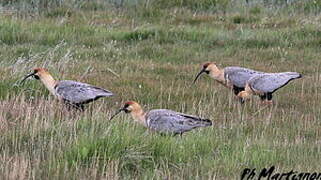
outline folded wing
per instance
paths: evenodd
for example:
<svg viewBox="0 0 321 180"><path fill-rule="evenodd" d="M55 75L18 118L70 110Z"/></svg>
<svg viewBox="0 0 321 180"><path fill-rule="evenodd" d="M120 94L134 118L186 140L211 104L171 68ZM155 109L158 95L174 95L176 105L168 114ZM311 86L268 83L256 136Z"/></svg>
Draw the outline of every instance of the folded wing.
<svg viewBox="0 0 321 180"><path fill-rule="evenodd" d="M211 126L212 122L208 119L204 119L194 116L176 112L174 111L163 109L160 109L156 110L151 110L147 115L147 123L148 127L154 130L166 133L172 133L177 134L185 132L195 128L200 127Z"/></svg>
<svg viewBox="0 0 321 180"><path fill-rule="evenodd" d="M300 74L296 72L286 72L282 73L271 73L259 75L252 78L249 81L250 86L254 89L265 93L272 93L284 86L292 80L297 79L302 77L301 74Z"/></svg>
<svg viewBox="0 0 321 180"><path fill-rule="evenodd" d="M97 99L101 97L110 96L114 95L110 91L84 83L68 80L63 80L65 81L60 81L55 88L58 96L62 97L62 99L63 99L76 104L83 104L88 103Z"/></svg>
<svg viewBox="0 0 321 180"><path fill-rule="evenodd" d="M257 71L255 71L250 69L239 67L227 67L223 69L225 70L224 71L225 79L227 79L235 86L240 88L244 88L246 84L247 81L251 78L256 75L263 74L263 72Z"/></svg>

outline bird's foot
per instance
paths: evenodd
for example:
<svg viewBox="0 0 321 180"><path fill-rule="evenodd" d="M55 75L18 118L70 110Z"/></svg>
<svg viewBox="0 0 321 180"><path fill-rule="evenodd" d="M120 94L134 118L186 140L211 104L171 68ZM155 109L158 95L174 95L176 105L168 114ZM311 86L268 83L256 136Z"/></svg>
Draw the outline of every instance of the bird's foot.
<svg viewBox="0 0 321 180"><path fill-rule="evenodd" d="M274 104L273 100L263 100L262 102L261 100L261 105L273 105Z"/></svg>
<svg viewBox="0 0 321 180"><path fill-rule="evenodd" d="M237 96L233 96L233 100L236 102L239 102L240 104L244 104L245 101L246 100Z"/></svg>

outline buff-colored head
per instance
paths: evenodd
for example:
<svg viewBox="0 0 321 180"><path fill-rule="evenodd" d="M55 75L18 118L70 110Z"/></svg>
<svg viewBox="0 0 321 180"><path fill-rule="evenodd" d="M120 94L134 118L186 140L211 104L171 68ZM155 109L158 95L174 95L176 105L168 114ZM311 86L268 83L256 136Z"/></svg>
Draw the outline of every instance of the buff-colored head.
<svg viewBox="0 0 321 180"><path fill-rule="evenodd" d="M208 63L204 63L203 66L204 71L209 72L213 71L212 70L217 68L217 67L216 63L212 62L206 62Z"/></svg>
<svg viewBox="0 0 321 180"><path fill-rule="evenodd" d="M21 82L22 84L27 78L32 77L33 77L38 80L42 78L48 77L49 76L51 77L47 69L43 68L35 68L32 70L34 71L25 76Z"/></svg>
<svg viewBox="0 0 321 180"><path fill-rule="evenodd" d="M137 102L133 101L129 101L125 102L123 107L116 112L110 119L110 120L112 119L118 114L123 111L126 113L131 113L133 115L140 115L144 112L143 111L141 107Z"/></svg>
<svg viewBox="0 0 321 180"><path fill-rule="evenodd" d="M36 79L40 79L40 78L45 76L50 75L47 69L43 68L34 68L34 73L33 71L34 76Z"/></svg>
<svg viewBox="0 0 321 180"><path fill-rule="evenodd" d="M194 80L194 84L198 78L199 78L202 73L211 74L215 74L219 72L219 70L215 63L213 62L206 62L208 63L204 63L202 66L202 70L199 72Z"/></svg>
<svg viewBox="0 0 321 180"><path fill-rule="evenodd" d="M137 102L133 101L128 101L127 103L126 101L123 107L123 111L124 109L125 113L130 113L140 111L143 109L141 107Z"/></svg>
<svg viewBox="0 0 321 180"><path fill-rule="evenodd" d="M48 70L45 68L34 68L33 71L34 69L34 73L41 73L39 74L44 73L48 73Z"/></svg>
<svg viewBox="0 0 321 180"><path fill-rule="evenodd" d="M21 82L21 85L27 78L32 77L33 77L38 80L42 80L41 81L50 92L54 95L56 95L55 88L58 82L54 80L54 79L45 68L37 68L33 69L33 72L32 72L25 77L24 78Z"/></svg>

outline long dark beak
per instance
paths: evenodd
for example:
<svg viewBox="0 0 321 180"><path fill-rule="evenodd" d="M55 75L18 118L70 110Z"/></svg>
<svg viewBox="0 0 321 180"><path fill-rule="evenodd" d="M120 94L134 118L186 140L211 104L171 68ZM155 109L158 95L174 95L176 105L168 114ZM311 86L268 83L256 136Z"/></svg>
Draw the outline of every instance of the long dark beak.
<svg viewBox="0 0 321 180"><path fill-rule="evenodd" d="M28 78L35 75L34 71L33 73L31 73L26 76L21 80L20 84L21 84Z"/></svg>
<svg viewBox="0 0 321 180"><path fill-rule="evenodd" d="M202 69L197 75L193 82L194 83L195 83L197 79L198 79L201 74L205 72L205 69Z"/></svg>
<svg viewBox="0 0 321 180"><path fill-rule="evenodd" d="M122 111L126 110L123 108L122 108L118 110L115 114L111 116L110 120L111 120Z"/></svg>
<svg viewBox="0 0 321 180"><path fill-rule="evenodd" d="M245 102L244 98L239 98L239 100L240 104L244 104Z"/></svg>

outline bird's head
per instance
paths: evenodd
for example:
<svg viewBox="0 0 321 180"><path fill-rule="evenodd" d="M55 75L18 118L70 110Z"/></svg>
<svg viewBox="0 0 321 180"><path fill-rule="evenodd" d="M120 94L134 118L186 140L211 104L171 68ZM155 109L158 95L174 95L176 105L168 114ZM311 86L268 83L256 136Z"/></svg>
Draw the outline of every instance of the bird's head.
<svg viewBox="0 0 321 180"><path fill-rule="evenodd" d="M243 103L250 98L251 94L246 91L242 91L238 93L237 96L239 99L241 103Z"/></svg>
<svg viewBox="0 0 321 180"><path fill-rule="evenodd" d="M141 110L141 107L137 102L133 101L128 101L127 103L126 101L122 109L125 113L132 113L130 112Z"/></svg>
<svg viewBox="0 0 321 180"><path fill-rule="evenodd" d="M118 114L123 111L126 113L137 113L142 111L142 108L141 107L137 102L133 101L127 101L129 102L125 102L122 108L119 109L110 119L110 120L112 119Z"/></svg>
<svg viewBox="0 0 321 180"><path fill-rule="evenodd" d="M47 69L43 68L34 68L32 72L26 75L21 82L22 84L27 78L32 77L33 77L38 80L42 77L48 75L49 73Z"/></svg>
<svg viewBox="0 0 321 180"><path fill-rule="evenodd" d="M215 63L213 62L206 62L208 63L204 63L202 66L202 69L201 70L197 75L193 82L195 83L197 79L198 79L200 75L204 73L209 74L213 71L217 69L217 67Z"/></svg>

